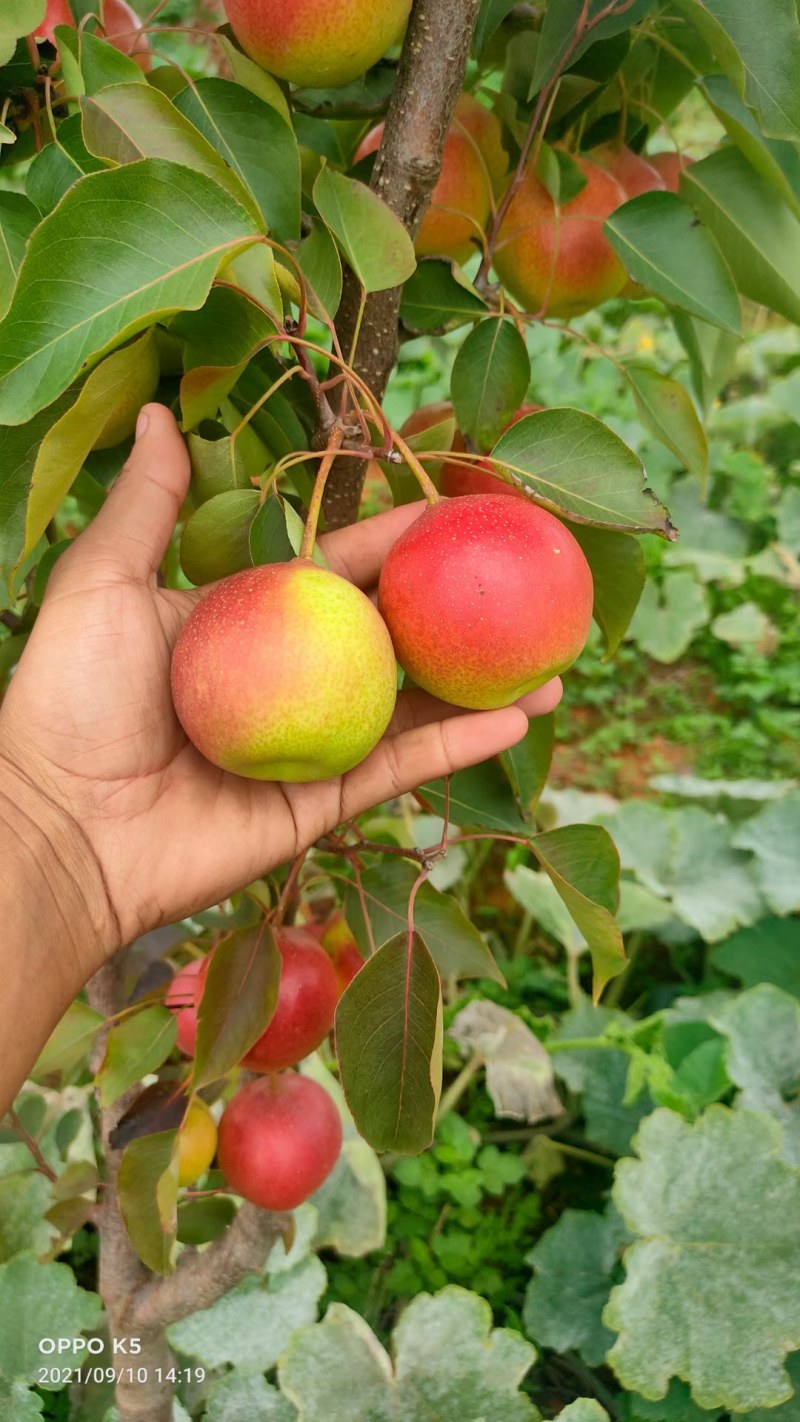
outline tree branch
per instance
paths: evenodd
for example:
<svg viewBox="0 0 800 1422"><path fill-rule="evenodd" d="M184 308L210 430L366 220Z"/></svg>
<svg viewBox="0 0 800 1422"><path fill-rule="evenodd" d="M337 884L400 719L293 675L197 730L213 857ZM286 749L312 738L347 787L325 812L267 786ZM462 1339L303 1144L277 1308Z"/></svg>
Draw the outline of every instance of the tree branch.
<svg viewBox="0 0 800 1422"><path fill-rule="evenodd" d="M220 1297L250 1274L260 1272L277 1240L286 1233L290 1223L290 1216L271 1213L247 1203L241 1207L235 1220L221 1237L201 1253L196 1250L184 1252L174 1274L161 1279L154 1278L138 1292L130 1312L129 1325L133 1331L161 1330L189 1314L209 1307Z"/></svg>
<svg viewBox="0 0 800 1422"><path fill-rule="evenodd" d="M480 0L415 0L381 144L370 183L414 238L419 228L440 174L445 140L463 79ZM369 295L363 312L355 368L380 401L397 357L400 288ZM328 528L341 527L356 520L366 470L363 460L339 459L326 487L324 507ZM337 327L343 351L349 350L357 324L361 300L360 284L347 271Z"/></svg>

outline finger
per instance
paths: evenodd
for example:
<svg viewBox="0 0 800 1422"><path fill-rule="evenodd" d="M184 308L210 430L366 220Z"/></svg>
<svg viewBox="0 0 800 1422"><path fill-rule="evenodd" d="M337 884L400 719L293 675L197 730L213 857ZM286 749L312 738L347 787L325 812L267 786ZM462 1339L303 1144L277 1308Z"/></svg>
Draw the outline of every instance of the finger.
<svg viewBox="0 0 800 1422"><path fill-rule="evenodd" d="M128 460L100 512L76 543L75 561L101 557L104 562L115 564L122 575L142 581L155 574L164 555L188 487L190 472L189 456L173 415L162 405L151 403L141 410L135 445Z"/></svg>
<svg viewBox="0 0 800 1422"><path fill-rule="evenodd" d="M524 738L528 725L527 716L517 707L510 707L498 711L454 714L442 720L387 735L366 760L343 778L342 790L342 820L349 819L365 810L417 787L424 783L478 763L513 746Z"/></svg>
<svg viewBox="0 0 800 1422"><path fill-rule="evenodd" d="M457 716L464 716L476 713L446 703L423 691L416 688L400 692L388 734L395 734L410 729ZM530 719L548 714L559 704L563 691L561 678L554 678L542 687L522 698L514 704Z"/></svg>
<svg viewBox="0 0 800 1422"><path fill-rule="evenodd" d="M368 588L375 584L388 551L401 535L424 511L427 506L423 500L379 514L346 528L322 536L319 541L331 569L361 588Z"/></svg>

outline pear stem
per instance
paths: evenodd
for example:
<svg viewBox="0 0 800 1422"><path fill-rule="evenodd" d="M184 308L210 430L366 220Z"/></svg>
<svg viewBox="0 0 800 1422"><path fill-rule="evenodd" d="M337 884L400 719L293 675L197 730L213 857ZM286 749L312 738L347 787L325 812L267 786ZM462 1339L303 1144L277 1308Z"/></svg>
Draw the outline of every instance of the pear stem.
<svg viewBox="0 0 800 1422"><path fill-rule="evenodd" d="M428 503L434 505L441 501L441 495L415 455L400 435L393 431L392 440L417 480Z"/></svg>
<svg viewBox="0 0 800 1422"><path fill-rule="evenodd" d="M344 439L344 429L338 422L330 432L327 450L319 468L309 506L299 557L306 559L312 558L315 544L324 491L328 476Z"/></svg>

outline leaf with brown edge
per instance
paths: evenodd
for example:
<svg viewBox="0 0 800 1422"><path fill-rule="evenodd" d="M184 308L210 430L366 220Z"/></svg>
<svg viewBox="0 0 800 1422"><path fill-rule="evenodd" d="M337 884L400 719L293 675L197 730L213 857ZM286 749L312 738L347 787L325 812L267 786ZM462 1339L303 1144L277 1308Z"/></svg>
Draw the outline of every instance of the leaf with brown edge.
<svg viewBox="0 0 800 1422"><path fill-rule="evenodd" d="M594 970L593 996L596 1002L607 983L625 969L627 963L621 931L615 917L619 901L620 859L609 833L599 825L570 825L534 837L530 842L531 849L552 882L589 946Z"/></svg>
<svg viewBox="0 0 800 1422"><path fill-rule="evenodd" d="M191 1083L194 1090L220 1078L238 1064L266 1029L275 1010L280 980L281 960L274 933L265 920L257 930L233 935L221 942L213 953L199 1009L196 1053Z"/></svg>
<svg viewBox="0 0 800 1422"><path fill-rule="evenodd" d="M131 1242L138 1256L146 1266L161 1276L174 1272L172 1253L177 1233L178 1139L176 1131L166 1131L134 1139L125 1149L118 1173L117 1188L119 1207Z"/></svg>
<svg viewBox="0 0 800 1422"><path fill-rule="evenodd" d="M584 411L566 407L546 409L524 417L506 431L492 450L492 457L514 477L514 481L557 516L588 525L611 528L621 532L652 532L671 540L675 537L667 510L648 485L640 459L608 426Z"/></svg>
<svg viewBox="0 0 800 1422"><path fill-rule="evenodd" d="M417 1154L432 1144L441 1085L442 1065L442 1006L439 974L421 934L400 932L369 958L341 998L336 1016L336 1041L342 1082L347 1101L362 1137L377 1150Z"/></svg>

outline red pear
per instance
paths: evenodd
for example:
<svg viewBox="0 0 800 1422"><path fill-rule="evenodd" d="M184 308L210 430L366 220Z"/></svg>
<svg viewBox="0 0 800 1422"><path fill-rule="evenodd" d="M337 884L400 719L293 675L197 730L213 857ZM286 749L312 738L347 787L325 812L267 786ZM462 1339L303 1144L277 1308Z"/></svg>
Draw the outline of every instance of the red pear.
<svg viewBox="0 0 800 1422"><path fill-rule="evenodd" d="M265 1209L275 1211L293 1210L319 1188L333 1169L341 1151L343 1125L330 1095L317 1082L290 1072L258 1079L241 1089L228 1104L220 1121L217 1153L220 1168L232 1189L249 1201Z"/></svg>
<svg viewBox="0 0 800 1422"><path fill-rule="evenodd" d="M587 180L584 188L570 202L558 207L534 172L529 170L510 204L498 236L495 258L496 271L515 300L528 312L567 318L584 312L620 293L627 276L603 231L604 220L627 199L624 190L614 177L596 164L579 157L578 164Z"/></svg>
<svg viewBox="0 0 800 1422"><path fill-rule="evenodd" d="M468 708L491 709L508 705L570 667L586 643L592 615L593 586L590 568L575 538L558 519L529 500L512 500L502 495L481 495L444 500L428 509L395 544L384 563L379 586L379 608L389 628L399 662L418 685L447 702Z"/></svg>

